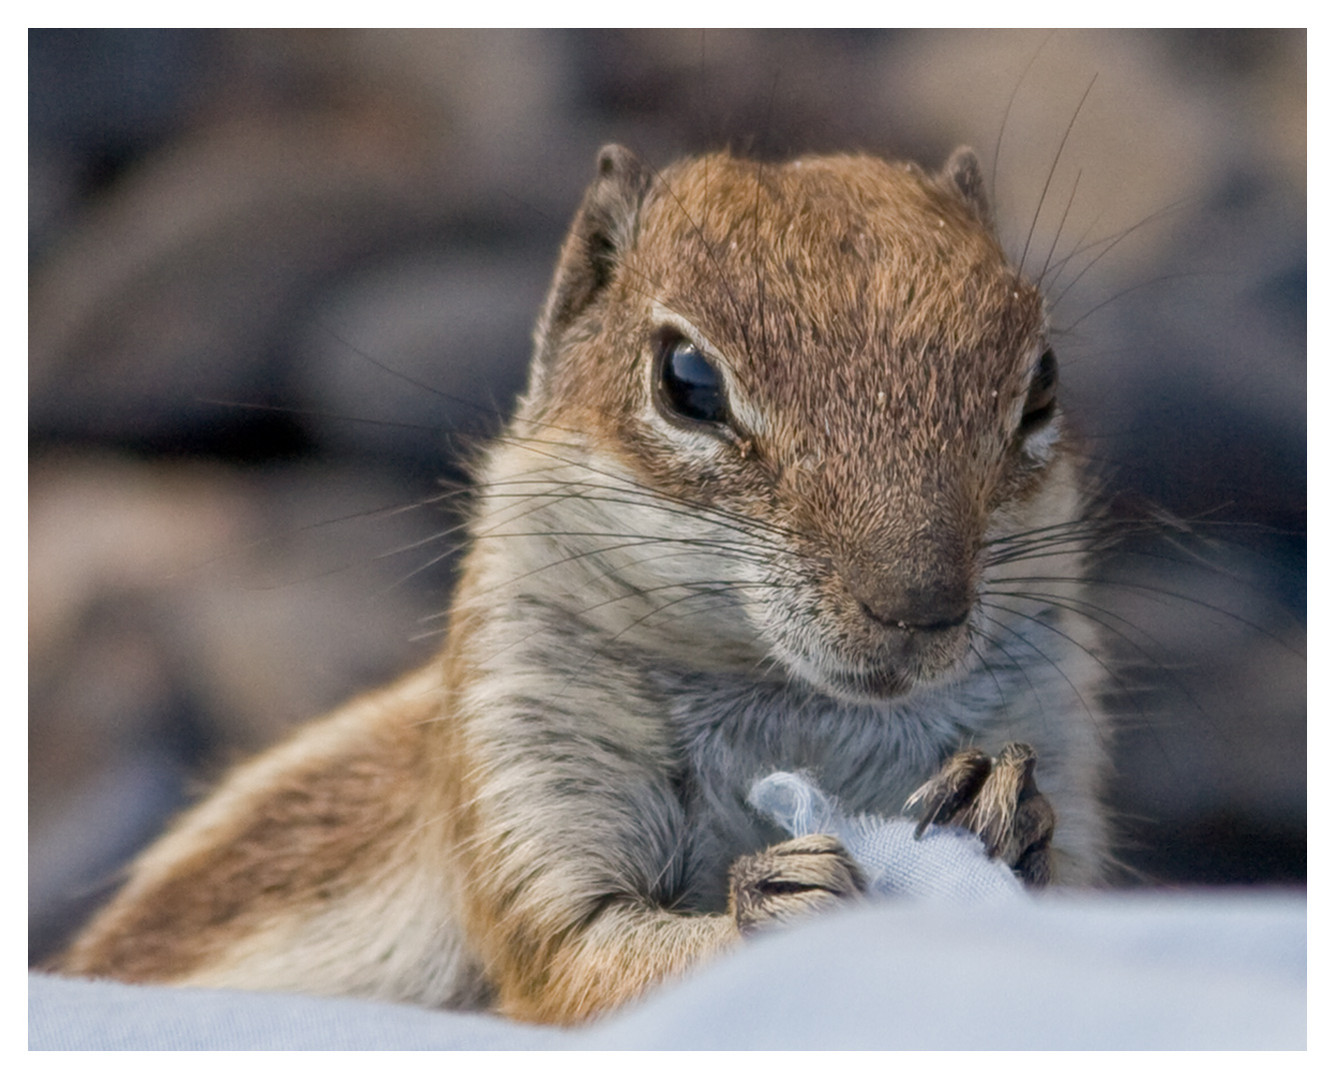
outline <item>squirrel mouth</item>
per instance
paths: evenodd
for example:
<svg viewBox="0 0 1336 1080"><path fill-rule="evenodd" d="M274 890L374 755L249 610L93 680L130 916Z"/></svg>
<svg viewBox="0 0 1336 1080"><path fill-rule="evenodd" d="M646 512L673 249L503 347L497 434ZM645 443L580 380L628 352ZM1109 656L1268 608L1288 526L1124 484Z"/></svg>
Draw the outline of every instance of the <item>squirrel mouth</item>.
<svg viewBox="0 0 1336 1080"><path fill-rule="evenodd" d="M939 686L959 673L969 654L971 610L946 612L934 621L891 623L885 618L854 623L805 618L782 620L770 640L771 654L790 675L831 698L851 704L875 705L899 702L919 691Z"/></svg>
<svg viewBox="0 0 1336 1080"><path fill-rule="evenodd" d="M881 704L902 698L924 682L902 668L890 666L849 668L805 657L792 659L784 665L804 682L826 695L851 704Z"/></svg>
<svg viewBox="0 0 1336 1080"><path fill-rule="evenodd" d="M791 672L816 689L839 700L857 704L880 704L903 699L916 691L938 685L957 670L962 658L958 650L944 640L933 643L938 647L925 650L899 650L896 655L853 658L828 654L814 656L810 654L789 657L785 665Z"/></svg>

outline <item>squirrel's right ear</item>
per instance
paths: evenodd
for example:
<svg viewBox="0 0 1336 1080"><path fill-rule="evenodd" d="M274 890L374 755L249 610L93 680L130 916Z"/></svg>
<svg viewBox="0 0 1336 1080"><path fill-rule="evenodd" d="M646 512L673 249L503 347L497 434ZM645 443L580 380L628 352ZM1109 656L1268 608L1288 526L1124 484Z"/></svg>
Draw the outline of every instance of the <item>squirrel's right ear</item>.
<svg viewBox="0 0 1336 1080"><path fill-rule="evenodd" d="M962 146L954 152L939 175L940 179L949 185L971 210L979 221L991 232L995 229L992 211L978 158L972 149Z"/></svg>
<svg viewBox="0 0 1336 1080"><path fill-rule="evenodd" d="M562 247L553 281L535 332L534 380L538 380L564 330L597 298L611 280L618 263L635 240L641 208L654 176L628 149L611 143L599 150L596 178L586 193Z"/></svg>

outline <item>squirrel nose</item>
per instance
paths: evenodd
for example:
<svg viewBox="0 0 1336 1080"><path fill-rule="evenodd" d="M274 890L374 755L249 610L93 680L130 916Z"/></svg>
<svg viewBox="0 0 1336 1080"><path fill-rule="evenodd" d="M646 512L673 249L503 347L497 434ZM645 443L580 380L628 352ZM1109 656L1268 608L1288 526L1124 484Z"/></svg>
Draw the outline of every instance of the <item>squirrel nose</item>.
<svg viewBox="0 0 1336 1080"><path fill-rule="evenodd" d="M928 632L949 630L966 623L972 608L972 596L967 584L951 581L937 581L926 584L875 589L851 588L851 592L865 616L881 626L907 632Z"/></svg>

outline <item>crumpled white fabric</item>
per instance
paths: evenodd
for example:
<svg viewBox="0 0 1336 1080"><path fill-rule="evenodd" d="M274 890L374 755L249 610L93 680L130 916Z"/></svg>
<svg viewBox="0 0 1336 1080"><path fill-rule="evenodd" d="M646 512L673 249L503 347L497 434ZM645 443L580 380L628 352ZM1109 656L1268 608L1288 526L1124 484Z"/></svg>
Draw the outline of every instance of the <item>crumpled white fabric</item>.
<svg viewBox="0 0 1336 1080"><path fill-rule="evenodd" d="M1026 894L1009 867L987 857L982 839L964 829L948 826L930 826L919 840L914 837L916 822L906 819L884 819L868 815L844 816L833 799L800 774L776 771L753 784L748 801L794 837L814 833L836 835L866 874L869 894L910 899L958 901L972 903L1013 900Z"/></svg>

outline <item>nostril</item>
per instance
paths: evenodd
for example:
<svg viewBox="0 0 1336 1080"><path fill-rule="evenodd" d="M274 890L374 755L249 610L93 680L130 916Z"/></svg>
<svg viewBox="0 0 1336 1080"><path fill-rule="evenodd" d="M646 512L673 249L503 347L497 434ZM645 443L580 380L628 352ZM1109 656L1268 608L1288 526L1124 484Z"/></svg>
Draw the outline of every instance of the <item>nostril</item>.
<svg viewBox="0 0 1336 1080"><path fill-rule="evenodd" d="M860 600L858 604L862 613L872 621L882 625L906 631L910 628L908 623L898 618L894 618L881 615L865 602Z"/></svg>
<svg viewBox="0 0 1336 1080"><path fill-rule="evenodd" d="M901 619L880 614L864 601L859 600L858 605L863 614L872 621L881 625L906 631L910 629L910 624Z"/></svg>
<svg viewBox="0 0 1336 1080"><path fill-rule="evenodd" d="M940 632L955 628L967 622L971 608L967 605L953 612L942 614L925 610L921 611L879 611L860 599L859 606L864 615L877 624L909 633L918 632Z"/></svg>
<svg viewBox="0 0 1336 1080"><path fill-rule="evenodd" d="M968 620L971 609L967 607L955 614L937 621L917 624L911 624L911 628L926 632L951 630L962 625Z"/></svg>

